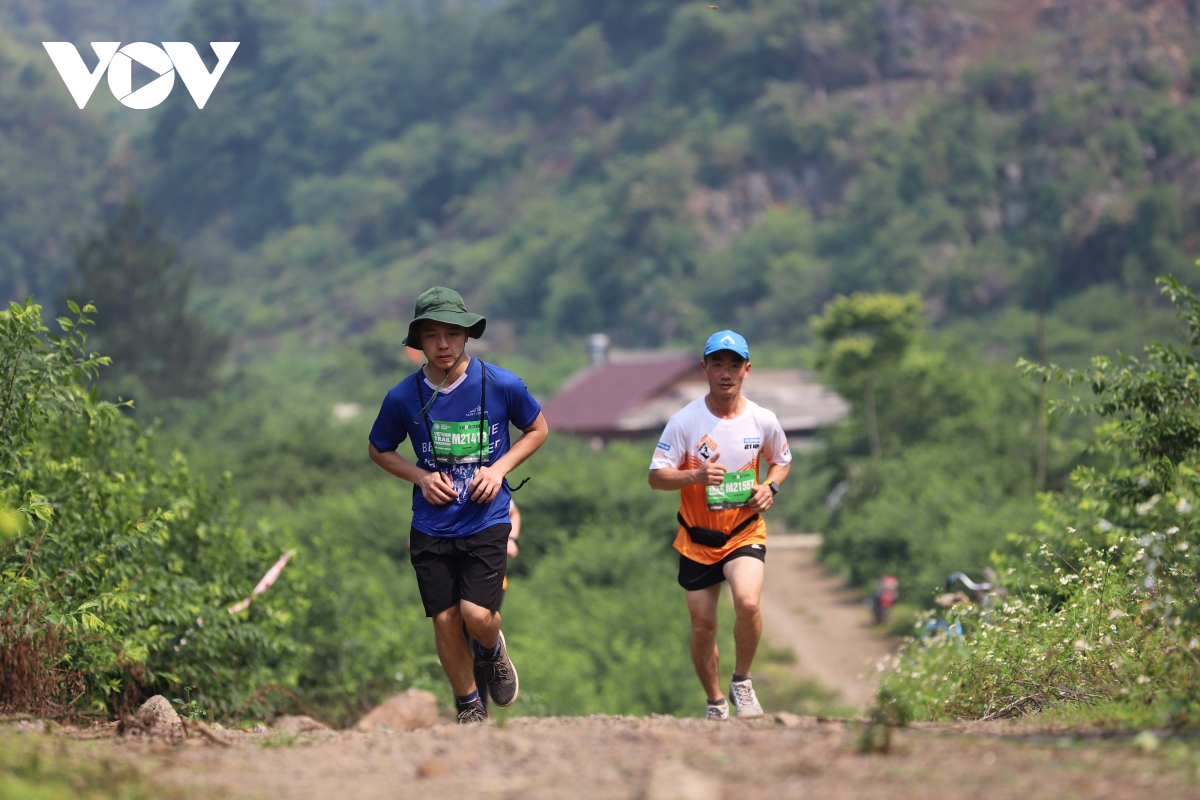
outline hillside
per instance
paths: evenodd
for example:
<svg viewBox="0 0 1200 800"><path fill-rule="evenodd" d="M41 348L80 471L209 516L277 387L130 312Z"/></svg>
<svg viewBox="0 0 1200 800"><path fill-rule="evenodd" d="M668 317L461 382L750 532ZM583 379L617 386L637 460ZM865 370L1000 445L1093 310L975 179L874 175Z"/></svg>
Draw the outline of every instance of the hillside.
<svg viewBox="0 0 1200 800"><path fill-rule="evenodd" d="M919 291L936 321L970 318L1009 307L1032 309L1041 284L1051 305L1101 283L1118 287L1130 303L1150 296L1152 276L1168 270L1189 278L1197 222L1200 107L1193 98L1197 21L1186 2L1048 2L897 2L753 0L714 8L678 2L579 4L516 0L490 12L449 4L421 17L394 6L371 12L380 24L360 26L356 11L296 15L277 0L234 22L225 4L198 2L184 30L192 38L257 38L204 115L164 110L141 150L149 177L146 188L200 268L206 308L251 339L301 325L326 341L369 331L378 321L404 314L414 293L434 280L457 285L493 315L514 320L522 333L580 334L603 329L625 346L674 340L732 319L758 337L803 340L808 316L834 293L861 290Z"/></svg>

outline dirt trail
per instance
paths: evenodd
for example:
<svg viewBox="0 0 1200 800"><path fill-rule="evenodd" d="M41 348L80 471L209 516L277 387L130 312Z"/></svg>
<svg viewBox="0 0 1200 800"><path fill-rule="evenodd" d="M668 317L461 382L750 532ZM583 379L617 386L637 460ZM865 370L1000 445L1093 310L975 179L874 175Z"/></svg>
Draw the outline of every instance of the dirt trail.
<svg viewBox="0 0 1200 800"><path fill-rule="evenodd" d="M793 671L797 677L816 680L827 688L838 690L848 704L861 709L868 703L874 691L877 673L874 665L898 643L870 630L870 615L859 595L847 589L840 580L826 574L815 560L815 550L820 544L820 536L774 532L769 535L767 569L761 605L765 637L773 646L789 646L798 658Z"/></svg>
<svg viewBox="0 0 1200 800"><path fill-rule="evenodd" d="M411 732L302 734L298 740L281 742L272 734L224 733L233 746L219 747L195 738L180 746L122 740L55 744L64 755L85 755L135 763L161 796L256 798L610 798L625 800L782 800L786 798L1014 798L1128 798L1197 796L1196 779L1187 760L1169 757L1170 747L1151 753L1101 740L1035 742L1004 737L1014 729L995 724L969 727L946 725L896 733L888 754L861 755L854 747L860 733L850 723L795 717L787 727L770 719L716 722L697 719L592 717L584 718L517 718L503 728L447 725Z"/></svg>

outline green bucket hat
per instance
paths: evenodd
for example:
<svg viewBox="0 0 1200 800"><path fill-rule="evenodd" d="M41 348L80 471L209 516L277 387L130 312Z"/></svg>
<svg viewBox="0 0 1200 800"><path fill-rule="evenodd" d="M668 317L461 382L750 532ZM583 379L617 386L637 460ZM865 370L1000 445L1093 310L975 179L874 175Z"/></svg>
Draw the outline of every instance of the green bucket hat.
<svg viewBox="0 0 1200 800"><path fill-rule="evenodd" d="M431 320L467 328L469 337L479 339L485 329L486 320L483 316L467 312L462 296L457 291L444 287L436 286L420 294L416 301L414 318L409 326L408 333L402 345L420 349L418 330L420 321Z"/></svg>

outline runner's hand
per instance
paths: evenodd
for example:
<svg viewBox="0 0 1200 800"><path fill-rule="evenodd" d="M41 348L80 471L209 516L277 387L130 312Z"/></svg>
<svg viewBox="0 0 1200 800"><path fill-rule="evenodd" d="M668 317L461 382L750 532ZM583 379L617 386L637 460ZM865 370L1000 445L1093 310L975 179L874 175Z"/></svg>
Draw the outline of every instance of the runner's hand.
<svg viewBox="0 0 1200 800"><path fill-rule="evenodd" d="M490 502L495 498L503 483L504 473L498 470L493 466L485 466L477 469L472 481L470 489L470 496L472 500L483 503Z"/></svg>
<svg viewBox="0 0 1200 800"><path fill-rule="evenodd" d="M726 468L718 462L720 454L716 453L709 462L705 463L695 471L695 484L715 486L722 484L726 472Z"/></svg>
<svg viewBox="0 0 1200 800"><path fill-rule="evenodd" d="M453 482L450 476L440 471L429 472L417 483L425 500L434 505L444 505L456 499L457 494L453 486Z"/></svg>
<svg viewBox="0 0 1200 800"><path fill-rule="evenodd" d="M757 513L765 511L773 505L774 501L774 494L771 490L770 486L766 484L758 484L753 487L751 497L747 505L749 509Z"/></svg>

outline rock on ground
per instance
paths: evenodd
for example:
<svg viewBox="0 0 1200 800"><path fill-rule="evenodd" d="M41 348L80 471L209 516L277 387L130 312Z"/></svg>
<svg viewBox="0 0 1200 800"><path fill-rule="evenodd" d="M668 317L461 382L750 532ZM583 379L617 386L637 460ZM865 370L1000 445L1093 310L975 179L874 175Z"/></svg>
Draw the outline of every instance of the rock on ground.
<svg viewBox="0 0 1200 800"><path fill-rule="evenodd" d="M329 726L316 720L309 716L303 715L284 715L275 721L275 727L279 730L294 733L298 733L316 731L325 731L330 730Z"/></svg>
<svg viewBox="0 0 1200 800"><path fill-rule="evenodd" d="M703 773L689 769L677 763L667 763L655 768L651 774L644 795L644 800L719 800L721 793L720 781Z"/></svg>
<svg viewBox="0 0 1200 800"><path fill-rule="evenodd" d="M409 689L402 693L392 697L368 713L355 724L354 729L363 732L377 732L381 730L399 731L430 727L439 722L436 697L432 693L416 689Z"/></svg>
<svg viewBox="0 0 1200 800"><path fill-rule="evenodd" d="M169 701L161 695L155 695L148 699L139 709L136 716L144 723L151 727L164 726L171 728L178 728L181 724L181 719Z"/></svg>

